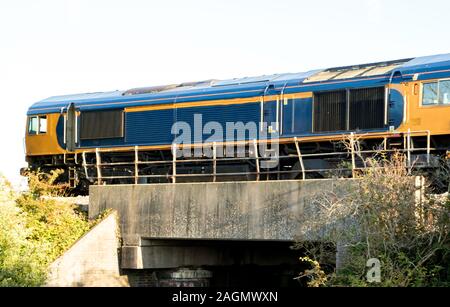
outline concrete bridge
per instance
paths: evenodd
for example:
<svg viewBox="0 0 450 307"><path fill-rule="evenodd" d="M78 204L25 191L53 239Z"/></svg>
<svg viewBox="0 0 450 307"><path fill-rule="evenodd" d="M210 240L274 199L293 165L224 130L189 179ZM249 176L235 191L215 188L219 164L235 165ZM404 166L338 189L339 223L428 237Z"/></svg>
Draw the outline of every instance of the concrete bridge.
<svg viewBox="0 0 450 307"><path fill-rule="evenodd" d="M49 285L68 286L80 285L183 286L247 286L275 287L299 284L294 279L304 268L298 258L304 255L304 251L291 249L297 235L309 242L323 241L324 237L316 233L304 233L310 230L300 221L315 211L317 195L330 190L338 197L356 187L358 181L351 179L320 179L322 180L238 182L91 186L88 211L90 218L95 218L109 208L114 210L108 215L64 254L52 264ZM424 179L416 176L416 191L411 201L419 205L422 201ZM337 245L336 258L336 268L345 258L345 244L336 241Z"/></svg>
<svg viewBox="0 0 450 307"><path fill-rule="evenodd" d="M353 184L354 180L329 180L236 182L132 185L92 186L90 192L89 217L94 218L106 209L115 209L119 216L122 241L120 256L121 268L135 273L155 270L191 267L228 267L236 265L277 266L282 265L299 265L299 251L294 251L290 248L299 230L298 218L307 206L312 206L312 200L319 192L333 190L337 193Z"/></svg>

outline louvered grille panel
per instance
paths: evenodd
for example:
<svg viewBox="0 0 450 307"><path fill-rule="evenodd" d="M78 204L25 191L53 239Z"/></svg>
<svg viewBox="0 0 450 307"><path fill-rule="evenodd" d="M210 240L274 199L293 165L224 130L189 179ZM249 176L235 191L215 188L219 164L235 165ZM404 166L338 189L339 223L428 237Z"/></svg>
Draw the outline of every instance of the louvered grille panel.
<svg viewBox="0 0 450 307"><path fill-rule="evenodd" d="M355 89L329 92L315 93L314 98L314 132L326 132L350 130L362 130L383 128L385 119L385 91L384 87L371 88Z"/></svg>
<svg viewBox="0 0 450 307"><path fill-rule="evenodd" d="M109 110L107 111L97 111L81 112L80 123L80 139L83 140L95 139L114 138L123 137L123 110Z"/></svg>
<svg viewBox="0 0 450 307"><path fill-rule="evenodd" d="M383 87L378 87L376 88L355 89L350 91L350 115L349 126L350 130L384 128L384 116L385 104L384 106L385 91Z"/></svg>
<svg viewBox="0 0 450 307"><path fill-rule="evenodd" d="M326 132L333 131L346 130L346 113L347 109L346 104L346 91L336 91L330 92L316 93L314 97L314 132Z"/></svg>

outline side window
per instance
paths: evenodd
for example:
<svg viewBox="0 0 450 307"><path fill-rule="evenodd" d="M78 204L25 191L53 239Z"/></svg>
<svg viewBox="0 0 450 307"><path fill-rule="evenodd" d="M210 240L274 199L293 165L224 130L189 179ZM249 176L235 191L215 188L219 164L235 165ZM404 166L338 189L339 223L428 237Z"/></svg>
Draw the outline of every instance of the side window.
<svg viewBox="0 0 450 307"><path fill-rule="evenodd" d="M450 80L444 80L442 81L432 82L428 83L424 83L423 86L422 105L450 105Z"/></svg>
<svg viewBox="0 0 450 307"><path fill-rule="evenodd" d="M437 82L433 82L431 83L427 83L423 84L423 93L422 104L425 105L434 105L438 104L438 84Z"/></svg>
<svg viewBox="0 0 450 307"><path fill-rule="evenodd" d="M47 132L47 117L45 116L39 116L39 134L42 134Z"/></svg>
<svg viewBox="0 0 450 307"><path fill-rule="evenodd" d="M28 126L28 134L33 135L37 134L38 130L38 117L36 116L32 116L34 117L29 117Z"/></svg>
<svg viewBox="0 0 450 307"><path fill-rule="evenodd" d="M47 131L47 117L45 116L30 116L28 120L28 134L30 135L45 134Z"/></svg>
<svg viewBox="0 0 450 307"><path fill-rule="evenodd" d="M450 80L445 80L447 81L443 81L439 82L439 100L441 104L450 104Z"/></svg>

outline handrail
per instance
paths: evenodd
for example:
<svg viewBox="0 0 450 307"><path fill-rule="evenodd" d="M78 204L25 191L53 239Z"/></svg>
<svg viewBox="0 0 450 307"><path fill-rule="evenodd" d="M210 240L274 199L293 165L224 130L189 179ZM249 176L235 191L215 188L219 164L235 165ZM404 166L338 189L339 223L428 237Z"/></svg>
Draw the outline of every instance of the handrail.
<svg viewBox="0 0 450 307"><path fill-rule="evenodd" d="M252 155L241 157L217 157L217 143L213 141L212 152L212 158L177 158L177 154L180 144L172 144L172 160L166 160L142 161L139 158L139 153L142 149L138 146L134 146L134 159L129 161L117 162L107 162L103 160L101 155L102 151L98 148L95 149L95 160L90 159L88 164L87 155L90 152L82 151L82 161L81 165L84 169L85 176L89 180L97 180L97 185L106 184L105 180L118 179L134 179L134 183L138 184L141 178L162 178L171 179L171 183L176 183L178 177L211 177L214 183L218 177L225 176L243 176L254 175L257 181L261 180L261 175L299 173L299 169L283 170L279 169L275 170L261 170L260 165L261 160L266 160L271 158L269 157L260 156L258 150L258 141L254 138L248 147L249 153L253 151ZM357 167L356 158L366 154L375 154L380 152L399 152L405 154L406 158L406 166L410 171L415 165L412 160L412 152L426 152L426 165L430 165L431 155L431 151L435 149L431 147L431 134L429 130L423 131L413 131L409 130L403 134L404 142L404 149L388 149L387 144L387 140L390 136L383 136L383 149L361 150L357 145L357 139L355 133L350 133L349 142L349 147L344 151L317 153L302 153L300 149L299 139L295 136L293 144L295 145L296 154L290 154L281 156L277 156L277 159L298 159L300 166L301 179L306 179L306 174L313 172L328 172L351 171L352 177L356 177L356 171L364 169L364 167ZM351 157L351 168L338 168L306 169L304 162L304 158L327 157L338 157L343 155ZM252 172L243 172L221 173L217 173L217 165L218 161L246 161L252 159L255 163L256 171ZM208 173L197 173L185 174L177 172L177 165L184 163L195 163L198 162L212 162L212 172ZM172 163L172 173L146 175L140 173L140 166L151 165L164 165ZM102 172L102 168L107 167L115 167L118 166L134 166L133 170L128 170L133 174L127 175L108 176ZM419 133L423 134L426 131L426 148L415 148L413 145L413 137ZM96 177L89 176L89 168L95 168L96 172ZM392 133L393 137L399 138L398 133Z"/></svg>

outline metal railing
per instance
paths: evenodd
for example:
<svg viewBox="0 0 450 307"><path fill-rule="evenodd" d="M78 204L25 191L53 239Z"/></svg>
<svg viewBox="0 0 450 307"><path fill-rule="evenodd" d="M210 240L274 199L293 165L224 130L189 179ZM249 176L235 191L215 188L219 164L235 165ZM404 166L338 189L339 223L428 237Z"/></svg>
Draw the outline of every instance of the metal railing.
<svg viewBox="0 0 450 307"><path fill-rule="evenodd" d="M393 132L379 137L383 140L381 149L361 150L358 139L364 139L364 135L356 135L352 132L345 140L349 145L344 151L317 153L301 153L301 142L296 136L292 142L295 146L296 154L290 154L282 156L278 155L275 159L298 159L300 169L290 170L262 170L261 162L269 159L259 154L257 139L247 142L249 156L243 157L218 157L217 152L218 146L216 142L208 144L202 144L202 147L212 147L212 157L177 159L177 152L182 146L178 144L172 144L172 160L159 160L143 161L139 159L139 152L149 150L134 146L134 161L112 162L102 162L102 149L97 148L93 151L85 151L81 152L82 161L81 165L84 170L86 178L92 181L96 180L99 185L104 184L107 180L118 179L129 179L138 185L140 178L160 178L169 180L173 183L177 183L177 178L186 177L211 177L214 183L218 177L235 176L254 176L255 180L259 181L262 175L301 174L302 180L306 179L308 173L314 172L341 171L351 171L354 178L357 171L366 168L357 166L357 159L361 160L363 155L374 154L382 152L387 153L399 152L405 155L405 166L409 169L413 168L412 153L417 152L426 152L426 164L430 165L431 145L430 130L414 131L409 130L404 133ZM338 157L350 155L351 167L320 169L305 168L305 159L312 158L323 158ZM255 166L256 171L248 172L235 172L217 173L217 166L218 162L246 161L251 160ZM187 174L177 173L177 165L184 163L198 163L196 162L211 163L212 167L212 173L191 173ZM152 165L171 165L171 173L146 175L140 173L140 166L149 166ZM128 166L134 170L132 175L121 175L107 176L103 174L103 167ZM394 149L388 148L388 139L403 137L403 149ZM414 148L413 137L426 137L426 148ZM87 163L87 154L95 154L95 163ZM89 169L95 169L95 176L89 175ZM115 151L108 150L104 152L110 153ZM78 162L77 153L74 158Z"/></svg>

